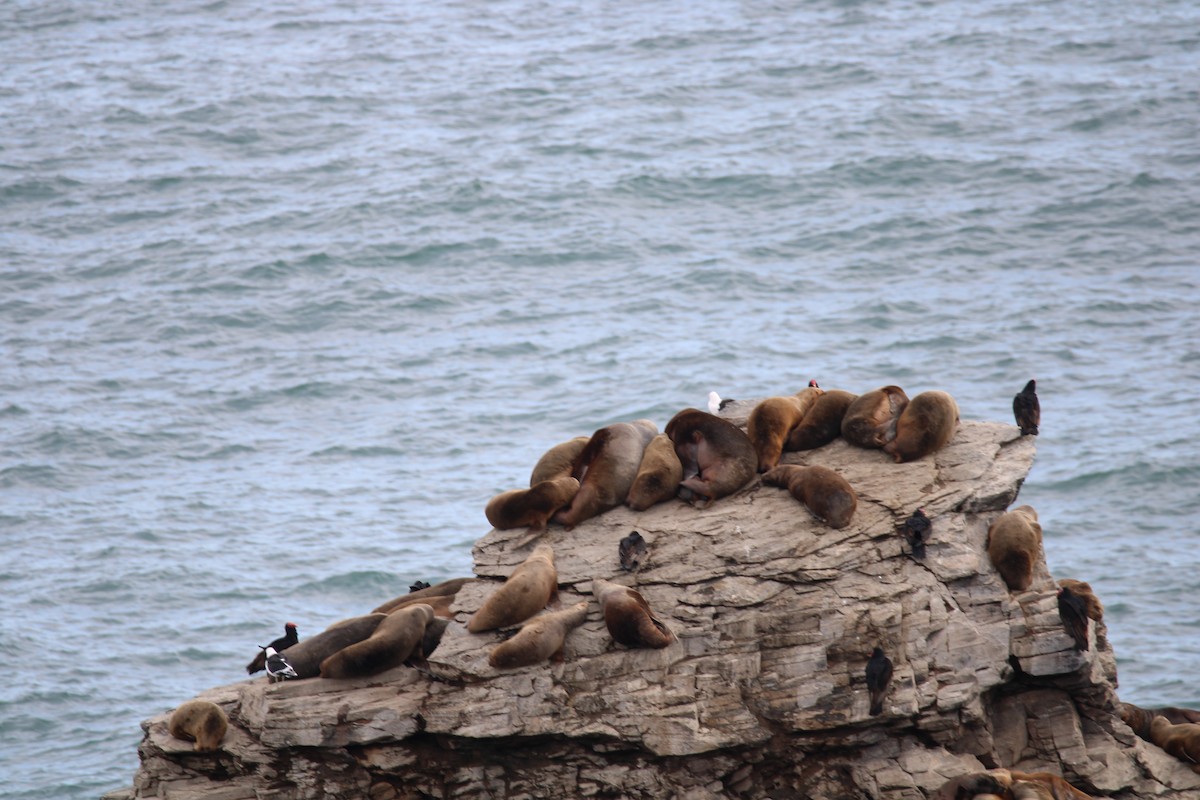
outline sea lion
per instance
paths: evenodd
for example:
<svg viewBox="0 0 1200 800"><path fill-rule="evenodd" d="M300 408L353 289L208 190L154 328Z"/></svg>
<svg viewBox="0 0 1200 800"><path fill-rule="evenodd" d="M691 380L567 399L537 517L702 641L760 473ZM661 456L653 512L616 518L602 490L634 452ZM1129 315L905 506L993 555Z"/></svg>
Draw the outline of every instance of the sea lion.
<svg viewBox="0 0 1200 800"><path fill-rule="evenodd" d="M1058 581L1059 587L1069 588L1073 594L1084 601L1087 616L1094 621L1099 622L1103 621L1103 606L1088 582L1065 578Z"/></svg>
<svg viewBox="0 0 1200 800"><path fill-rule="evenodd" d="M168 722L168 731L173 737L196 742L193 750L201 752L217 751L228 729L228 719L224 711L215 703L205 700L194 699L181 704L173 711Z"/></svg>
<svg viewBox="0 0 1200 800"><path fill-rule="evenodd" d="M363 640L370 636L387 615L382 613L378 613L351 618L334 623L321 632L298 643L288 649L286 655L298 678L310 678L320 675L320 663L334 653Z"/></svg>
<svg viewBox="0 0 1200 800"><path fill-rule="evenodd" d="M1027 382L1022 391L1015 395L1013 399L1013 408L1014 418L1022 435L1038 435L1040 422L1040 404L1036 391L1036 381L1032 379Z"/></svg>
<svg viewBox="0 0 1200 800"><path fill-rule="evenodd" d="M559 611L545 613L525 623L514 637L500 644L491 651L488 661L491 666L501 669L508 669L536 664L561 654L567 634L586 620L588 601L582 601L570 607Z"/></svg>
<svg viewBox="0 0 1200 800"><path fill-rule="evenodd" d="M619 505L624 502L638 473L646 447L658 432L654 423L646 419L640 419L633 422L616 423L597 430L577 458L573 470L573 476L580 481L579 489L569 506L556 514L555 518L569 530L583 521Z"/></svg>
<svg viewBox="0 0 1200 800"><path fill-rule="evenodd" d="M824 391L812 385L793 395L767 397L754 406L748 419L746 432L756 451L758 472L763 473L776 466L792 431L799 425Z"/></svg>
<svg viewBox="0 0 1200 800"><path fill-rule="evenodd" d="M1189 723L1200 724L1200 711L1177 707L1161 707L1145 709L1129 703L1121 702L1119 706L1119 714L1122 720L1141 738L1147 741L1151 741L1151 724L1155 717L1159 716L1163 717L1173 724L1184 724Z"/></svg>
<svg viewBox="0 0 1200 800"><path fill-rule="evenodd" d="M648 547L645 540L638 531L634 531L621 539L618 545L618 555L621 568L626 571L636 571L640 566L647 555Z"/></svg>
<svg viewBox="0 0 1200 800"><path fill-rule="evenodd" d="M404 606L422 602L434 603L434 598L443 597L454 598L463 585L478 579L474 578L455 578L394 598L382 604L373 610L372 613L388 613Z"/></svg>
<svg viewBox="0 0 1200 800"><path fill-rule="evenodd" d="M948 392L933 390L920 393L910 400L896 421L895 437L883 446L883 450L894 457L897 463L917 460L942 448L949 442L958 428L959 420L959 409L953 397Z"/></svg>
<svg viewBox="0 0 1200 800"><path fill-rule="evenodd" d="M567 441L557 444L544 453L536 464L532 471L529 484L530 488L546 480L571 475L574 463L591 438L587 436L579 436Z"/></svg>
<svg viewBox="0 0 1200 800"><path fill-rule="evenodd" d="M515 568L506 581L491 594L467 623L467 630L474 633L516 625L528 619L544 608L557 594L557 575L552 547L543 544L536 547L531 555Z"/></svg>
<svg viewBox="0 0 1200 800"><path fill-rule="evenodd" d="M834 529L841 529L849 524L857 508L857 496L848 481L834 470L821 466L779 465L763 475L763 483L784 487L816 516Z"/></svg>
<svg viewBox="0 0 1200 800"><path fill-rule="evenodd" d="M489 523L498 530L526 527L532 532L540 532L545 530L550 519L557 512L570 504L580 489L580 482L572 476L562 476L540 482L528 489L517 489L504 492L493 497L486 505L485 514Z"/></svg>
<svg viewBox="0 0 1200 800"><path fill-rule="evenodd" d="M631 588L601 579L593 579L593 592L600 606L609 633L616 642L631 648L643 648L662 649L677 639L675 635L658 619L654 616L647 602L641 594Z"/></svg>
<svg viewBox="0 0 1200 800"><path fill-rule="evenodd" d="M1045 772L1027 773L999 768L983 772L962 775L947 782L936 792L935 800L1019 800L1043 800L1047 798L1054 800L1092 800L1091 796L1076 788L1060 776Z"/></svg>
<svg viewBox="0 0 1200 800"><path fill-rule="evenodd" d="M664 432L655 436L646 447L635 478L625 500L627 506L635 511L643 511L653 505L675 497L682 478L683 468L674 448L674 444Z"/></svg>
<svg viewBox="0 0 1200 800"><path fill-rule="evenodd" d="M889 385L864 393L852 401L846 409L841 425L841 434L846 441L858 447L876 449L881 448L895 437L897 420L909 402L907 395L899 386Z"/></svg>
<svg viewBox="0 0 1200 800"><path fill-rule="evenodd" d="M1024 505L1000 515L991 525L988 532L987 552L992 563L999 572L1010 590L1025 591L1032 582L1033 567L1038 557L1042 538L1042 531L1036 512L1031 506Z"/></svg>
<svg viewBox="0 0 1200 800"><path fill-rule="evenodd" d="M1083 597L1076 595L1068 586L1061 586L1057 594L1057 604L1060 617L1064 628L1074 641L1074 646L1077 651L1085 651L1089 649L1088 627L1089 621L1086 602Z"/></svg>
<svg viewBox="0 0 1200 800"><path fill-rule="evenodd" d="M756 475L757 455L748 436L736 426L724 419L689 407L679 412L667 423L666 432L673 442L683 468L684 479L680 485L679 496L686 500L699 500L701 507L708 507L715 500L733 493L745 486Z"/></svg>
<svg viewBox="0 0 1200 800"><path fill-rule="evenodd" d="M1169 754L1182 761L1188 762L1194 772L1200 773L1200 724L1192 723L1173 724L1165 716L1155 716L1151 723L1151 741Z"/></svg>
<svg viewBox="0 0 1200 800"><path fill-rule="evenodd" d="M272 640L267 647L273 648L277 653L285 650L298 642L297 625L292 622L286 622L284 628L284 636ZM252 674L265 669L265 648L261 647L259 652L246 667L248 674Z"/></svg>
<svg viewBox="0 0 1200 800"><path fill-rule="evenodd" d="M427 659L437 648L450 622L447 618L435 617L435 619L426 625L422 641L420 650L422 658Z"/></svg>
<svg viewBox="0 0 1200 800"><path fill-rule="evenodd" d="M341 679L371 676L398 666L408 659L420 646L427 626L434 618L434 609L425 604L416 604L399 609L388 615L368 638L342 649L323 660L320 665L320 676L329 679Z"/></svg>
<svg viewBox="0 0 1200 800"><path fill-rule="evenodd" d="M844 390L828 390L818 397L801 421L790 433L783 447L784 451L799 451L815 449L831 442L841 434L842 423L847 410L858 396Z"/></svg>
<svg viewBox="0 0 1200 800"><path fill-rule="evenodd" d="M893 665L881 647L876 646L865 668L865 675L870 698L869 715L876 716L882 713L883 699L891 685L893 674Z"/></svg>

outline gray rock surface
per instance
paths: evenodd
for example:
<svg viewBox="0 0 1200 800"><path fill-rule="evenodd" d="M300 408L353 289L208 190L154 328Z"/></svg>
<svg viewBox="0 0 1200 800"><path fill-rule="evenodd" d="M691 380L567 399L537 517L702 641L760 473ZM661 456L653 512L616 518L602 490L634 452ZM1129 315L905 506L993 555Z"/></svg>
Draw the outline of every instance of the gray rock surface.
<svg viewBox="0 0 1200 800"><path fill-rule="evenodd" d="M860 496L857 514L848 527L834 531L818 521L783 489L753 484L703 511L673 500L640 513L618 507L567 532L555 525L539 540L554 546L562 606L590 599L595 577L634 586L679 639L663 650L630 650L612 642L593 599L586 622L567 637L563 660L506 672L488 667L487 656L501 634L468 634L464 621L531 550L523 531L491 531L474 548L476 580L457 594L456 615L425 673L405 666L368 679L333 681L318 678L270 685L262 677L203 693L226 710L232 725L220 752L202 754L166 733L167 712L146 722L135 786L107 796L219 800L317 798L682 798L753 797L927 799L951 776L997 766L1055 772L1098 797L1200 797L1200 776L1131 732L1117 716L1115 657L1101 629L1091 626L1091 649L1078 653L1058 618L1054 581L1041 558L1030 590L1012 595L988 561L985 546L988 523L1012 504L1033 462L1036 442L1012 425L966 421L946 448L914 463L896 464L883 452L857 449L839 440L817 450L786 454L782 463L821 464L843 473ZM875 644L883 647L896 666L881 716L869 717L864 667ZM897 526L919 507L934 523L924 560L915 560ZM648 559L635 574L620 570L617 542L634 529L649 542ZM743 423L749 403L728 406L723 416Z"/></svg>

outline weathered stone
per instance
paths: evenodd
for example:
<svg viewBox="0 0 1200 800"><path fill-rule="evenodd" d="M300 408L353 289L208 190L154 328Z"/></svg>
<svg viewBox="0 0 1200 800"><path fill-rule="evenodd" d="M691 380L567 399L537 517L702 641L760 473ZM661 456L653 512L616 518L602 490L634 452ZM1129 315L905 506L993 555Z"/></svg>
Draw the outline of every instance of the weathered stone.
<svg viewBox="0 0 1200 800"><path fill-rule="evenodd" d="M1077 651L1058 618L1053 577L1040 559L1029 591L1010 594L984 552L988 525L1014 501L1034 459L1034 441L1010 425L967 421L943 451L900 465L882 452L855 448L840 440L815 450L784 454L783 463L821 464L841 472L858 493L858 510L847 528L829 529L784 490L756 482L702 510L672 500L639 513L616 508L567 531L553 525L538 540L554 546L562 606L591 598L594 578L634 586L679 639L659 651L614 644L594 602L585 623L566 638L562 660L507 672L488 667L487 656L502 633L468 634L463 623L530 551L524 531L491 531L473 548L478 580L463 586L455 600L456 617L423 672L404 667L365 680L333 681L316 678L271 685L261 678L204 693L230 715L230 733L217 753L194 753L166 733L167 714L147 721L134 788L109 795L116 798L397 798L730 797L927 798L952 777L997 766L1058 773L1090 793L1122 798L1195 796L1200 776L1129 731L1116 714L1116 664L1101 623L1091 627L1089 651ZM864 667L874 645L884 647L895 667L881 716L870 717ZM919 507L933 520L926 557L917 561L897 526ZM635 529L646 539L649 554L636 574L620 570L617 542ZM729 406L723 416L744 423L752 402Z"/></svg>

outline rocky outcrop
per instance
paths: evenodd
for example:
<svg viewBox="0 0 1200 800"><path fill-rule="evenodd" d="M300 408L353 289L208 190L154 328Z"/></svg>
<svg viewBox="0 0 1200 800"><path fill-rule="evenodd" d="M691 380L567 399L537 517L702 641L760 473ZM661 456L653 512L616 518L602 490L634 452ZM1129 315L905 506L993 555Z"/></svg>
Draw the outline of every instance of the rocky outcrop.
<svg viewBox="0 0 1200 800"><path fill-rule="evenodd" d="M1013 503L1035 457L1034 439L1003 423L964 422L947 447L916 462L897 464L882 451L857 449L840 440L816 450L784 454L783 463L825 465L844 475L859 495L850 525L837 531L821 523L785 490L757 482L702 511L674 500L637 513L618 507L567 531L553 524L540 540L554 547L562 607L591 598L595 578L635 587L677 639L661 650L631 650L612 642L594 599L585 623L567 636L563 661L513 670L494 670L486 658L502 635L468 633L463 623L531 550L523 530L488 533L474 548L476 581L464 586L455 600L456 615L424 672L404 666L369 679L293 681L271 685L261 678L205 692L230 716L230 730L219 753L197 753L167 732L165 715L146 721L135 786L109 797L240 798L575 798L929 798L952 776L998 766L1057 773L1094 795L1124 798L1198 796L1200 776L1133 733L1118 717L1115 658L1100 626L1091 625L1089 650L1077 651L1058 617L1054 581L1040 558L1030 590L1011 594L986 557L988 523ZM894 678L880 716L869 716L864 667L877 644L894 662ZM934 522L925 558L918 560L897 527L918 507ZM635 529L650 545L646 560L635 574L620 570L617 543ZM744 422L748 404L734 404L723 415Z"/></svg>

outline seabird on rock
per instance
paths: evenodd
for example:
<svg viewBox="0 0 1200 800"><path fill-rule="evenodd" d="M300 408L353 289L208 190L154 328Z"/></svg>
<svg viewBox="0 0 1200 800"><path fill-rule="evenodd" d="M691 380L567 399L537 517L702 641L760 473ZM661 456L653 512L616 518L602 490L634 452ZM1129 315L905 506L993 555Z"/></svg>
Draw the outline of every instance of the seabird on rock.
<svg viewBox="0 0 1200 800"><path fill-rule="evenodd" d="M931 522L922 509L918 509L903 523L902 528L909 541L912 548L912 554L914 558L921 559L925 558L925 544L928 540L931 529Z"/></svg>
<svg viewBox="0 0 1200 800"><path fill-rule="evenodd" d="M268 646L277 651L282 651L298 643L297 626L292 622L287 622L284 627L285 635L272 641ZM260 647L260 652L246 667L248 674L253 674L264 669L265 665L264 648Z"/></svg>
<svg viewBox="0 0 1200 800"><path fill-rule="evenodd" d="M808 387L813 388L820 388L818 383L815 379L811 379L808 383Z"/></svg>
<svg viewBox="0 0 1200 800"><path fill-rule="evenodd" d="M709 391L707 404L708 412L714 415L718 414L722 406L722 402L720 397L716 391Z"/></svg>
<svg viewBox="0 0 1200 800"><path fill-rule="evenodd" d="M269 681L273 683L299 677L290 663L272 647L264 647L265 667Z"/></svg>
<svg viewBox="0 0 1200 800"><path fill-rule="evenodd" d="M884 653L881 647L875 647L866 667L866 680L870 695L870 715L876 716L882 713L882 702L893 676L893 664Z"/></svg>
<svg viewBox="0 0 1200 800"><path fill-rule="evenodd" d="M1015 420L1020 429L1022 435L1038 435L1040 420L1040 405L1036 390L1036 381L1031 378L1020 393L1016 394L1013 399L1013 411Z"/></svg>
<svg viewBox="0 0 1200 800"><path fill-rule="evenodd" d="M647 553L647 543L638 531L634 531L619 541L619 558L622 569L629 571L634 571L640 566Z"/></svg>
<svg viewBox="0 0 1200 800"><path fill-rule="evenodd" d="M1068 587L1064 586L1059 589L1057 597L1059 614L1065 628L1074 641L1076 651L1085 651L1089 649L1087 604L1083 598L1073 592Z"/></svg>
<svg viewBox="0 0 1200 800"><path fill-rule="evenodd" d="M417 580L414 584L410 585L410 593L414 592L431 587L431 584L425 581Z"/></svg>

